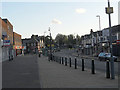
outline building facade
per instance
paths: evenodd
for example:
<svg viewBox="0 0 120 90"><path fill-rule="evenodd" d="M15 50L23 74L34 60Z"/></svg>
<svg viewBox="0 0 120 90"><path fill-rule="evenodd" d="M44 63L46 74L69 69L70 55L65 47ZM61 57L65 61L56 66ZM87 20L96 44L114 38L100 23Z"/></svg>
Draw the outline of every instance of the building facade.
<svg viewBox="0 0 120 90"><path fill-rule="evenodd" d="M13 53L13 27L11 23L6 19L1 19L0 17L0 20L2 23L1 22L2 26L2 38L3 42L2 49L2 61L8 60L12 58L13 56L14 58Z"/></svg>
<svg viewBox="0 0 120 90"><path fill-rule="evenodd" d="M3 44L2 35L2 21L0 17L0 62L2 62L2 42Z"/></svg>
<svg viewBox="0 0 120 90"><path fill-rule="evenodd" d="M81 46L80 44L81 48L81 52L80 50L81 54L87 55L91 55L96 56L101 52L104 52L109 53L110 51L110 39L109 32L109 28L106 28L100 31L93 32L93 30L90 31L90 34L88 34L81 36ZM120 56L120 25L116 25L116 26L111 27L112 33L112 41L113 51L113 55Z"/></svg>
<svg viewBox="0 0 120 90"><path fill-rule="evenodd" d="M0 16L0 60L4 61L13 59L16 55L15 52L15 48L14 50L13 45L21 45L22 47L21 40L21 35L17 34L18 33L13 33L13 25L10 23L8 19L2 19Z"/></svg>
<svg viewBox="0 0 120 90"><path fill-rule="evenodd" d="M24 53L37 53L41 51L44 46L43 38L40 36L36 35L32 35L31 38L28 38L22 39L22 45L24 48Z"/></svg>
<svg viewBox="0 0 120 90"><path fill-rule="evenodd" d="M20 54L22 54L22 44L21 35L15 32L13 32L13 49L15 50L15 54L16 56Z"/></svg>

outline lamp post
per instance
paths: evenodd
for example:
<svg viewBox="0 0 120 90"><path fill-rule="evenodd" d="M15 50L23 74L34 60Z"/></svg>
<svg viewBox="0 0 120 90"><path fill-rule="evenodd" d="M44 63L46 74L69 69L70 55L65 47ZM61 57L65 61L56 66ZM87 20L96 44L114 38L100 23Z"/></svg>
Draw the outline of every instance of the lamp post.
<svg viewBox="0 0 120 90"><path fill-rule="evenodd" d="M111 23L111 13L113 13L113 7L110 7L110 1L108 0L108 7L105 8L106 12L107 15L108 13L109 21L109 33L110 43L110 47L111 59L110 58L111 66L111 79L115 79L114 70L114 62L112 48L112 36Z"/></svg>
<svg viewBox="0 0 120 90"><path fill-rule="evenodd" d="M45 36L46 30L44 33L44 49L45 47L45 43L46 45L45 40Z"/></svg>
<svg viewBox="0 0 120 90"><path fill-rule="evenodd" d="M50 54L49 59L52 60L52 52L51 43L52 37L51 39L51 35L50 26L48 31L50 32Z"/></svg>
<svg viewBox="0 0 120 90"><path fill-rule="evenodd" d="M99 30L101 30L101 24L100 19L100 15L95 16L99 18Z"/></svg>
<svg viewBox="0 0 120 90"><path fill-rule="evenodd" d="M96 46L97 46L96 48L97 50L96 51L98 56L98 39L99 37L98 32L97 30L97 35ZM100 15L95 16L99 18L99 32L101 29L101 24L100 19Z"/></svg>

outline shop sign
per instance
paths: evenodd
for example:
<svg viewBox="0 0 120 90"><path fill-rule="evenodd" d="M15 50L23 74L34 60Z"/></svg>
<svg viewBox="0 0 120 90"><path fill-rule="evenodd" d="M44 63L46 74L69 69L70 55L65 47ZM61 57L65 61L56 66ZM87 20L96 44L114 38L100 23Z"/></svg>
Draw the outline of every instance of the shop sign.
<svg viewBox="0 0 120 90"><path fill-rule="evenodd" d="M10 46L10 40L3 40L3 46Z"/></svg>
<svg viewBox="0 0 120 90"><path fill-rule="evenodd" d="M117 44L120 44L120 40L117 40Z"/></svg>
<svg viewBox="0 0 120 90"><path fill-rule="evenodd" d="M17 49L22 49L24 47L20 46L15 46L12 48Z"/></svg>

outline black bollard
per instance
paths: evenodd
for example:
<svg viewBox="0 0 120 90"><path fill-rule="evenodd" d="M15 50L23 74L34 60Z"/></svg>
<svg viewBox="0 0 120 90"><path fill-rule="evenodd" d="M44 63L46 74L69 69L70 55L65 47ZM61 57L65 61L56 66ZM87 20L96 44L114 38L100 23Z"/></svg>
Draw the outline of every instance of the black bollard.
<svg viewBox="0 0 120 90"><path fill-rule="evenodd" d="M53 62L54 60L54 54L53 56Z"/></svg>
<svg viewBox="0 0 120 90"><path fill-rule="evenodd" d="M69 64L71 68L71 58L69 58Z"/></svg>
<svg viewBox="0 0 120 90"><path fill-rule="evenodd" d="M52 62L53 60L53 55L51 53L50 58Z"/></svg>
<svg viewBox="0 0 120 90"><path fill-rule="evenodd" d="M77 59L75 57L75 69L77 69Z"/></svg>
<svg viewBox="0 0 120 90"><path fill-rule="evenodd" d="M56 62L58 62L58 56L56 56Z"/></svg>
<svg viewBox="0 0 120 90"><path fill-rule="evenodd" d="M64 58L62 56L62 64L64 64Z"/></svg>
<svg viewBox="0 0 120 90"><path fill-rule="evenodd" d="M92 59L92 63L91 68L92 74L95 74L95 70L94 59Z"/></svg>
<svg viewBox="0 0 120 90"><path fill-rule="evenodd" d="M41 54L39 52L39 57L41 57Z"/></svg>
<svg viewBox="0 0 120 90"><path fill-rule="evenodd" d="M82 59L82 71L84 71L84 59Z"/></svg>
<svg viewBox="0 0 120 90"><path fill-rule="evenodd" d="M9 61L11 61L10 54L9 56Z"/></svg>
<svg viewBox="0 0 120 90"><path fill-rule="evenodd" d="M59 59L59 63L61 64L61 56Z"/></svg>
<svg viewBox="0 0 120 90"><path fill-rule="evenodd" d="M67 66L67 57L65 57L65 66Z"/></svg>
<svg viewBox="0 0 120 90"><path fill-rule="evenodd" d="M13 54L11 59L12 61L13 59Z"/></svg>
<svg viewBox="0 0 120 90"><path fill-rule="evenodd" d="M50 55L48 55L48 61L50 61Z"/></svg>
<svg viewBox="0 0 120 90"><path fill-rule="evenodd" d="M106 78L110 78L110 69L109 64L109 60L107 60L106 63Z"/></svg>

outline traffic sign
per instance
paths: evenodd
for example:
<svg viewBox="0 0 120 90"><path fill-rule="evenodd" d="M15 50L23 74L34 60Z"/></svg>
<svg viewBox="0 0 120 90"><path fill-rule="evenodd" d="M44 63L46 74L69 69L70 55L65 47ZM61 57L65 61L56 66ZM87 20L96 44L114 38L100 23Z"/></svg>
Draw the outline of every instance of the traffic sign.
<svg viewBox="0 0 120 90"><path fill-rule="evenodd" d="M113 7L106 7L105 10L106 10L106 14L110 14L113 13Z"/></svg>

